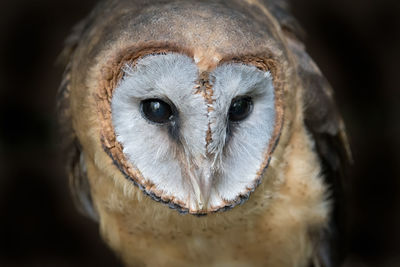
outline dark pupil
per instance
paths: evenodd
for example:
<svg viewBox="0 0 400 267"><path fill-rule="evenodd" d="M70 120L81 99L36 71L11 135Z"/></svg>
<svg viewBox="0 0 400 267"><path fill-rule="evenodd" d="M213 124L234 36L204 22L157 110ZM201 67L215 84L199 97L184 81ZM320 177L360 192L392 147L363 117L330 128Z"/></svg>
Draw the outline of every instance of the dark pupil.
<svg viewBox="0 0 400 267"><path fill-rule="evenodd" d="M142 107L142 111L145 118L153 122L158 123L163 123L168 122L171 118L172 114L172 110L170 105L169 105L163 101L158 99L147 99L149 100L144 100L141 105Z"/></svg>
<svg viewBox="0 0 400 267"><path fill-rule="evenodd" d="M250 98L248 97L243 97L235 100L234 99L232 103L229 110L229 120L232 121L240 121L244 119L251 113L252 109L252 102Z"/></svg>

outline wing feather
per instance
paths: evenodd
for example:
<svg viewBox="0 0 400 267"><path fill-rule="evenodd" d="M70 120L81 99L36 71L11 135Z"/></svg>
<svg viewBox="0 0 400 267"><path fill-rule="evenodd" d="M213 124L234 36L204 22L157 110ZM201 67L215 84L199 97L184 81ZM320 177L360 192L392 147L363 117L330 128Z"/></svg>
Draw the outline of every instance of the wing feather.
<svg viewBox="0 0 400 267"><path fill-rule="evenodd" d="M69 180L70 190L75 204L81 213L97 221L98 217L93 205L90 191L90 187L87 176L83 152L80 144L72 126L72 116L70 106L70 79L71 65L69 62L88 24L88 18L75 26L71 34L67 39L65 43L65 47L58 60L59 63L63 62L67 63L57 95L57 107L59 130L61 138L61 145Z"/></svg>
<svg viewBox="0 0 400 267"><path fill-rule="evenodd" d="M315 141L315 148L320 158L325 179L330 188L331 197L334 204L333 214L330 226L324 233L320 233L320 237L321 242L318 249L314 266L322 266L327 267L340 265L344 258L346 253L346 196L348 195L350 182L348 175L348 169L353 161L344 123L335 103L333 90L317 66L307 53L302 42L305 36L304 32L297 21L290 13L290 8L289 1L285 0L265 0L271 13L277 20L281 27L286 39L288 48L292 54L296 65L297 73L300 79L301 84L304 89L304 109L305 125Z"/></svg>

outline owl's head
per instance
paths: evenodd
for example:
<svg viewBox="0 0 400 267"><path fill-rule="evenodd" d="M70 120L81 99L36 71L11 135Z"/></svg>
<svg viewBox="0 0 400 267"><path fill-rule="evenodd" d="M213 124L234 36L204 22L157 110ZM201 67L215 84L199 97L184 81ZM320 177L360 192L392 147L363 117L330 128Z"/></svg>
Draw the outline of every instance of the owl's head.
<svg viewBox="0 0 400 267"><path fill-rule="evenodd" d="M254 24L254 20L221 6L200 5L196 8L180 3L143 11L143 16L132 17L116 16L112 24L104 24L95 36L82 41L87 47L78 50L75 69L91 69L90 78L81 73L75 75L76 83L84 84L90 93L81 88L79 100L74 106L83 109L95 101L95 111L87 109L88 118L79 118L87 124L96 123L95 130L78 133L82 139L88 138L93 143L101 143L102 150L128 181L135 185L154 200L165 203L183 213L202 214L229 209L245 201L261 182L279 138L283 122L283 91L278 60L283 54L278 48L276 37L268 32L261 32L262 25ZM94 55L93 59L82 61L82 55ZM106 37L107 42L98 42Z"/></svg>
<svg viewBox="0 0 400 267"><path fill-rule="evenodd" d="M112 129L119 149L115 156L131 168L121 168L126 176L140 186L142 190L156 199L169 203L180 210L192 213L204 213L232 207L247 198L260 181L261 175L266 167L275 142L279 118L277 114L276 95L270 71L259 69L253 65L236 62L227 62L220 65L210 72L201 72L196 64L196 59L177 53L164 53L147 55L123 66L123 76L115 88L110 100Z"/></svg>

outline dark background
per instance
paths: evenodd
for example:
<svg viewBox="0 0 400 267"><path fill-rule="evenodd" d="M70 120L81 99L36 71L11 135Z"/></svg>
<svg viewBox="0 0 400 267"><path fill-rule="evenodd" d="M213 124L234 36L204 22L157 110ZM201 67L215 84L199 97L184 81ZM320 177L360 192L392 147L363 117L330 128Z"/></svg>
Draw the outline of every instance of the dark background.
<svg viewBox="0 0 400 267"><path fill-rule="evenodd" d="M0 4L0 266L117 266L117 260L101 241L96 224L78 214L73 206L57 148L55 117L55 95L64 69L54 63L72 26L89 12L96 1L82 0L55 1L49 0L2 0ZM293 11L308 35L306 43L309 52L335 89L337 102L345 120L351 140L355 161L352 172L351 233L350 246L352 253L350 266L400 266L400 118L400 0L298 0L293 2Z"/></svg>

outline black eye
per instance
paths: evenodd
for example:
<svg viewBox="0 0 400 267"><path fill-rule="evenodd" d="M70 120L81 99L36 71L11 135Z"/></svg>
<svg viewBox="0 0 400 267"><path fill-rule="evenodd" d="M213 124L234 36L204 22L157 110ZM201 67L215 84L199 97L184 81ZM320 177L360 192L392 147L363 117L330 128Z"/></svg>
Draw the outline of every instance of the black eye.
<svg viewBox="0 0 400 267"><path fill-rule="evenodd" d="M165 102L159 99L148 99L141 102L141 108L143 116L150 121L156 123L165 123L173 119L173 112L171 106Z"/></svg>
<svg viewBox="0 0 400 267"><path fill-rule="evenodd" d="M229 120L235 122L243 120L252 112L253 107L253 103L250 97L241 97L239 98L235 98L232 102L229 111Z"/></svg>

